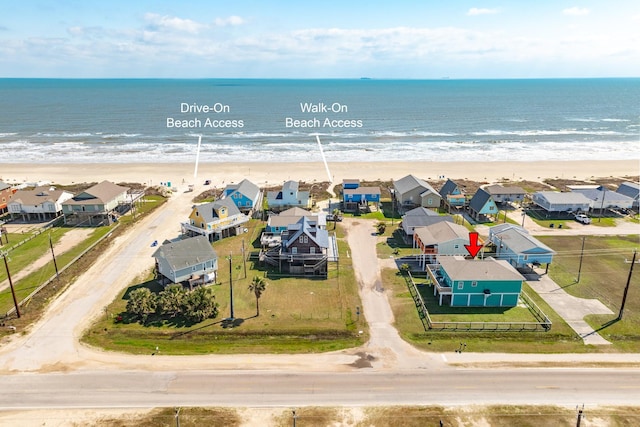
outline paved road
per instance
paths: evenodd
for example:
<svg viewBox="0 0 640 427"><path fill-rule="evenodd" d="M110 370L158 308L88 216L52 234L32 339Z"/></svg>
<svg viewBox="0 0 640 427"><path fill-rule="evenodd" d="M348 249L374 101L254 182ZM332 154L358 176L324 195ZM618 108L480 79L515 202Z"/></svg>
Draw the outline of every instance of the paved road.
<svg viewBox="0 0 640 427"><path fill-rule="evenodd" d="M137 274L151 266L151 241L176 236L178 218L185 218L190 206L189 195L180 194L170 200L165 207L144 220L136 229L114 241L112 247L60 298L52 304L43 320L27 335L16 339L0 351L0 408L104 407L218 405L254 406L273 405L427 404L501 403L560 404L637 404L640 371L634 368L606 369L465 369L464 366L481 366L498 362L542 362L605 361L631 363L640 367L640 355L504 355L457 353L438 354L421 352L401 340L393 326L393 317L378 272L373 221L345 220L355 268L359 273L364 315L371 326L371 340L362 348L317 355L249 355L177 357L120 355L87 348L78 344L76 340L89 321L104 314L102 309Z"/></svg>
<svg viewBox="0 0 640 427"><path fill-rule="evenodd" d="M239 406L244 407L329 405L346 406L404 404L413 405L455 405L512 403L574 406L583 403L587 405L637 405L640 392L640 371L562 369L553 371L537 369L497 370L440 370L427 369L401 372L376 372L364 370L346 373L317 373L299 372L287 373L252 371L214 372L216 371L123 372L85 371L71 373L5 376L0 379L0 399L2 409L31 408L199 406Z"/></svg>

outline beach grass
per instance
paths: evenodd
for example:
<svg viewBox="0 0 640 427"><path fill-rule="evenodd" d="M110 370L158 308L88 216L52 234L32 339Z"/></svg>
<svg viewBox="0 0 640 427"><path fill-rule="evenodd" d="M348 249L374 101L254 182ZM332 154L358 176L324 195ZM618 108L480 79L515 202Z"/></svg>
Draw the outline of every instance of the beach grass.
<svg viewBox="0 0 640 427"><path fill-rule="evenodd" d="M168 322L149 316L146 324L114 322L114 317L125 313L128 291L133 287L146 286L156 292L160 289L150 275L132 282L106 309L110 316L101 317L88 331L83 338L86 343L107 349L138 354L150 353L157 346L166 354L255 353L293 353L324 352L359 346L366 342L367 336L364 320L356 315L356 307L361 305L351 260L346 255L348 248L342 228L338 224L337 233L340 256L339 266L331 262L327 279L280 276L267 271L253 261L246 261L246 277L242 253L242 242L244 238L246 255L251 247L248 243L255 239L264 226L261 221L253 220L248 224L248 234L221 239L213 244L219 258L218 278L212 287L219 307L218 317L194 324L178 320ZM255 295L247 289L255 275L265 278L268 284L259 301L261 315L257 316ZM231 314L230 296L232 285L233 291L234 322L225 321Z"/></svg>
<svg viewBox="0 0 640 427"><path fill-rule="evenodd" d="M399 425L406 427L416 427L441 425L450 426L481 426L504 427L518 426L529 427L567 427L576 425L577 413L575 408L551 405L470 405L445 407L436 405L415 406L405 405L396 406L368 406L356 408L324 406L305 406L296 408L296 421L300 426L321 427L332 425L344 425L385 427ZM183 407L179 413L179 424L184 427L207 425L214 427L218 426L233 427L247 425L247 418L260 419L264 427L281 427L293 425L293 411L288 408L265 408L241 409L218 407ZM136 427L167 426L176 424L176 408L157 408L147 412L136 414L101 416L100 425L106 427ZM628 426L637 425L640 421L640 409L636 407L608 406L590 406L584 410L584 421L589 425L612 426Z"/></svg>

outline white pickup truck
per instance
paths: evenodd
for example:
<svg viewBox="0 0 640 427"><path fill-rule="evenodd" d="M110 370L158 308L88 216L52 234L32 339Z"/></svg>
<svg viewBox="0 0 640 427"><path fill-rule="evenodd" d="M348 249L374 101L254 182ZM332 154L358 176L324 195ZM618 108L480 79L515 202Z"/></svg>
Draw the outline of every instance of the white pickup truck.
<svg viewBox="0 0 640 427"><path fill-rule="evenodd" d="M591 218L590 218L585 214L576 214L575 217L576 221L577 221L583 224L590 224L591 222Z"/></svg>

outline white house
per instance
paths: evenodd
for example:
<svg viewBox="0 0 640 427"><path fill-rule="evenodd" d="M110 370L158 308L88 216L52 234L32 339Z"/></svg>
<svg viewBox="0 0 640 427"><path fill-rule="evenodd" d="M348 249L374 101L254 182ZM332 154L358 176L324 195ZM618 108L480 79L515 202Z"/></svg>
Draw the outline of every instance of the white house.
<svg viewBox="0 0 640 427"><path fill-rule="evenodd" d="M32 190L18 190L7 205L8 211L13 219L14 216L22 216L22 220L30 220L34 218L41 221L58 217L62 212L62 203L72 198L73 194L63 190L57 190L55 187L44 186L37 187Z"/></svg>
<svg viewBox="0 0 640 427"><path fill-rule="evenodd" d="M533 203L539 206L547 212L588 212L593 202L583 194L575 192L540 191L533 194L532 199Z"/></svg>
<svg viewBox="0 0 640 427"><path fill-rule="evenodd" d="M285 182L281 190L277 191L269 191L267 194L267 200L269 209L280 210L278 209L283 207L287 208L292 207L309 208L311 200L309 191L303 191L299 190L299 182L290 180Z"/></svg>

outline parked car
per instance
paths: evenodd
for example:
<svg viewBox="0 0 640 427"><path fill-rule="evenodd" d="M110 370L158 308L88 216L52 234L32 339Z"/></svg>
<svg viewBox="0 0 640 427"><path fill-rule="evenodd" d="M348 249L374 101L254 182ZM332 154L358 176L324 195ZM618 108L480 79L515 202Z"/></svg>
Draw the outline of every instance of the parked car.
<svg viewBox="0 0 640 427"><path fill-rule="evenodd" d="M577 221L583 224L590 224L591 222L591 218L590 218L585 214L578 214L574 216L576 220Z"/></svg>
<svg viewBox="0 0 640 427"><path fill-rule="evenodd" d="M329 221L341 222L343 218L343 216L339 214L335 215L333 214L329 214L326 216L326 220Z"/></svg>

